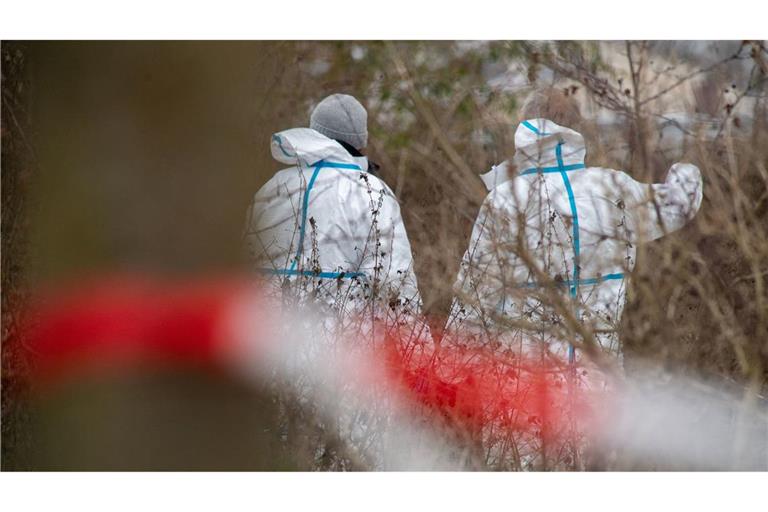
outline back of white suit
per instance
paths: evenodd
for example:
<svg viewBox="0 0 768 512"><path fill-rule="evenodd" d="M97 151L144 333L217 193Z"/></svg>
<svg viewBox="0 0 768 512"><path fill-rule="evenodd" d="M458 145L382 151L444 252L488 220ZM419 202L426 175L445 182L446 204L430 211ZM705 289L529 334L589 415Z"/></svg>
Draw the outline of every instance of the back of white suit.
<svg viewBox="0 0 768 512"><path fill-rule="evenodd" d="M517 175L495 186L482 206L454 288L457 296L452 312L448 331L468 336L471 342L492 342L524 350L543 348L563 357L569 350L568 341L560 334L569 314L598 333L596 338L604 350L619 354L620 349L615 332L623 310L628 275L635 263L636 244L658 238L682 227L698 210L703 195L699 169L689 164L677 164L671 168L664 183L650 185L637 182L624 172L584 164L586 149L580 134L544 119L532 119L520 124L515 137ZM504 176L509 165L505 164L488 175Z"/></svg>
<svg viewBox="0 0 768 512"><path fill-rule="evenodd" d="M353 157L337 142L311 129L297 128L275 134L271 142L274 159L294 166L278 172L257 193L248 213L245 241L257 273L266 276L283 302L291 302L293 307L325 305L329 325L346 335L370 330L371 324L378 321L385 325L392 325L407 319L413 322L421 307L410 247L397 200L383 181L368 172L368 160L364 157Z"/></svg>

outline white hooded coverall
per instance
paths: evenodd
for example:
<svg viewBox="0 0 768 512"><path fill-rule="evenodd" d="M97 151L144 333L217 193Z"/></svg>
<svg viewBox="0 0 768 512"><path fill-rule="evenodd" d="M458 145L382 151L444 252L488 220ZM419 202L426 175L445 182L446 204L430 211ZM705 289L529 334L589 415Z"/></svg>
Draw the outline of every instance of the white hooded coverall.
<svg viewBox="0 0 768 512"><path fill-rule="evenodd" d="M309 128L296 128L280 132L272 136L271 153L276 160L293 166L276 173L256 194L248 214L245 237L247 246L258 272L271 276L276 291L286 300L286 289L295 290L290 296L297 301L296 306L310 299L313 306L327 306L322 313L331 321L326 324L343 330L344 335L359 334L354 328L370 328L372 321L384 321L389 327L405 325L419 315L421 306L409 243L397 200L387 184L368 172L368 160L364 157L354 157L337 142Z"/></svg>
<svg viewBox="0 0 768 512"><path fill-rule="evenodd" d="M544 119L522 121L516 130L514 163L518 173L512 178L506 161L482 177L491 190L484 203L474 226L469 248L464 256L454 288L456 296L446 333L470 333L471 343L498 342L506 348L530 352L535 347L573 361L573 348L545 327L563 325L562 316L543 292L558 290L577 318L595 332L597 341L605 351L621 355L616 331L625 301L626 280L635 263L636 244L656 239L681 228L695 215L701 205L703 185L699 169L691 164L677 163L670 169L664 183L650 185L637 182L624 172L600 167L586 167L584 162L586 151L583 137L577 132Z"/></svg>

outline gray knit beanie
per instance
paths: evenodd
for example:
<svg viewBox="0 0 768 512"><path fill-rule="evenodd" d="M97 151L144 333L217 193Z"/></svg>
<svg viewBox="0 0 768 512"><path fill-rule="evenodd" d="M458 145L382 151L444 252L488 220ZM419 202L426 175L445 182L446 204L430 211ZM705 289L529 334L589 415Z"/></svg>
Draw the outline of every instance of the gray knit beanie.
<svg viewBox="0 0 768 512"><path fill-rule="evenodd" d="M368 135L367 128L367 113L364 107L352 96L344 94L333 94L322 100L313 111L310 118L310 127L332 139L340 140L349 144L359 150L366 147Z"/></svg>

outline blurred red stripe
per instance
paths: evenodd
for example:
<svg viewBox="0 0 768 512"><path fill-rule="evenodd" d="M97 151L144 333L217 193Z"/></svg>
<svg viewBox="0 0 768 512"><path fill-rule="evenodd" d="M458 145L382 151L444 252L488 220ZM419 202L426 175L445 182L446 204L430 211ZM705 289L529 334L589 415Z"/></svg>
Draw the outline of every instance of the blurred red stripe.
<svg viewBox="0 0 768 512"><path fill-rule="evenodd" d="M55 292L39 298L27 309L20 339L33 354L36 377L49 377L82 365L123 363L127 364L150 360L167 360L175 362L217 363L216 358L224 341L219 335L223 318L244 287L240 283L228 280L169 286L142 279L119 278Z"/></svg>
<svg viewBox="0 0 768 512"><path fill-rule="evenodd" d="M189 284L169 284L138 278L122 278L107 280L46 295L28 309L22 337L25 344L34 354L36 378L49 379L78 371L83 366L120 364L127 365L150 361L167 361L171 363L195 363L214 366L225 364L220 355L236 341L226 337L228 314L243 298L246 287L242 280L230 279L205 281ZM385 384L402 390L407 398L456 421L469 431L478 432L483 426L492 425L508 430L537 432L541 436L556 438L564 436L569 419L589 413L584 395L566 384L566 369L554 362L534 362L513 354L484 348L442 347L436 352L427 344L406 336L393 335L385 339L385 357L369 362L374 366L386 365L389 381ZM267 311L248 311L257 318Z"/></svg>

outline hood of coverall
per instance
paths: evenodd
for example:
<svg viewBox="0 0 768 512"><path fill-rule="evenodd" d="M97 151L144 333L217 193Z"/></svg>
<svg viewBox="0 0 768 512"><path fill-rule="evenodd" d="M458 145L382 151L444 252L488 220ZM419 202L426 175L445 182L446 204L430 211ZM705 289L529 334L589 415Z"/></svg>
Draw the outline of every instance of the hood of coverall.
<svg viewBox="0 0 768 512"><path fill-rule="evenodd" d="M524 121L519 124L515 133L515 146L516 150L513 160L517 173L511 171L509 160L495 166L488 172L480 176L489 191L501 184L520 174L530 173L539 168L557 168L559 164L571 170L575 166L583 166L586 153L583 135L569 128L561 126L547 119L539 118Z"/></svg>
<svg viewBox="0 0 768 512"><path fill-rule="evenodd" d="M329 162L356 164L365 172L368 168L368 161L366 157L354 157L336 141L310 128L294 128L275 133L271 138L271 151L273 158L280 162L291 165L297 165L301 167L312 167L322 160Z"/></svg>

